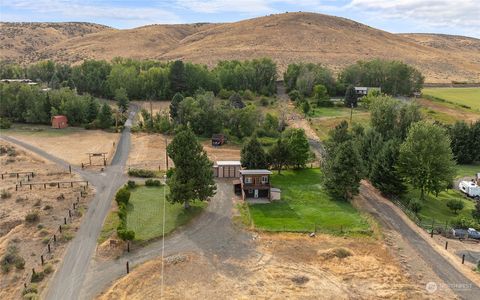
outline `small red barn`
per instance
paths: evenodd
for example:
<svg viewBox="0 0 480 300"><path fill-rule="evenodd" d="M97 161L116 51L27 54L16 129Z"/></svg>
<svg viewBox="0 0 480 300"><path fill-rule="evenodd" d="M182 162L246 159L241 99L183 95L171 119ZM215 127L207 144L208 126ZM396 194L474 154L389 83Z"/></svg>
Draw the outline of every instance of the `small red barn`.
<svg viewBox="0 0 480 300"><path fill-rule="evenodd" d="M52 116L52 128L55 128L60 129L68 127L68 121L66 116L62 115Z"/></svg>

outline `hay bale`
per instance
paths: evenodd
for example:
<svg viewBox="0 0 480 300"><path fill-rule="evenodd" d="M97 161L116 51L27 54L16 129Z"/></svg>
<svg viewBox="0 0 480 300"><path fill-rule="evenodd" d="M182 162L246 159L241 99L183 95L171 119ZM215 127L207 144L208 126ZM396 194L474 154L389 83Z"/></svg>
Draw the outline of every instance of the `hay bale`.
<svg viewBox="0 0 480 300"><path fill-rule="evenodd" d="M343 259L350 256L353 256L353 252L350 250L346 248L340 247L336 247L338 248L333 248L328 250L319 252L318 255L319 255L324 259L326 260L331 259L337 257L335 258Z"/></svg>

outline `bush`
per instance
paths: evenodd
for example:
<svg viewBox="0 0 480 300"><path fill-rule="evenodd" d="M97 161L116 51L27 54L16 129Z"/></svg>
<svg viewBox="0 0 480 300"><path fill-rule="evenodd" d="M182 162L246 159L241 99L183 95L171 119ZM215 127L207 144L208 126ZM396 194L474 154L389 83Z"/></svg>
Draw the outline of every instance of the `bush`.
<svg viewBox="0 0 480 300"><path fill-rule="evenodd" d="M127 240L130 241L135 239L135 232L131 230L123 229L125 228L119 228L121 229L117 229L117 234L119 237L120 238L125 241Z"/></svg>
<svg viewBox="0 0 480 300"><path fill-rule="evenodd" d="M230 98L230 96L232 96L234 92L235 91L230 91L225 89L221 89L217 95L220 98L225 100Z"/></svg>
<svg viewBox="0 0 480 300"><path fill-rule="evenodd" d="M409 203L409 208L413 213L417 214L421 211L422 207L421 203L418 201L417 201L414 200Z"/></svg>
<svg viewBox="0 0 480 300"><path fill-rule="evenodd" d="M448 208L454 212L454 214L458 214L458 211L462 210L464 208L464 204L463 201L455 199L450 199L452 200L447 201L446 205Z"/></svg>
<svg viewBox="0 0 480 300"><path fill-rule="evenodd" d="M143 169L129 169L128 174L129 176L145 178L151 178L156 176L154 175L156 175L154 171Z"/></svg>
<svg viewBox="0 0 480 300"><path fill-rule="evenodd" d="M29 287L25 288L22 292L22 296L26 295L27 294L34 293L32 294L37 294L38 292L38 290L37 285L33 284L32 283Z"/></svg>
<svg viewBox="0 0 480 300"><path fill-rule="evenodd" d="M0 194L1 199L6 199L11 197L11 193L4 189L3 188Z"/></svg>
<svg viewBox="0 0 480 300"><path fill-rule="evenodd" d="M317 101L317 106L320 107L333 107L334 105L334 103L330 100L328 99L325 99Z"/></svg>
<svg viewBox="0 0 480 300"><path fill-rule="evenodd" d="M37 211L33 211L28 213L27 214L25 217L25 221L29 223L33 223L38 222L40 218L38 213Z"/></svg>
<svg viewBox="0 0 480 300"><path fill-rule="evenodd" d="M145 182L145 185L148 186L160 186L162 185L160 181L160 180L147 179Z"/></svg>
<svg viewBox="0 0 480 300"><path fill-rule="evenodd" d="M9 129L11 126L11 124L10 120L9 120L5 118L0 117L0 129Z"/></svg>
<svg viewBox="0 0 480 300"><path fill-rule="evenodd" d="M23 294L23 299L28 300L36 300L40 299L40 298L37 293L28 293L24 295Z"/></svg>
<svg viewBox="0 0 480 300"><path fill-rule="evenodd" d="M166 174L167 178L171 178L173 175L175 171L175 169L173 168L169 169L166 171Z"/></svg>
<svg viewBox="0 0 480 300"><path fill-rule="evenodd" d="M288 93L289 98L293 101L297 101L303 98L302 97L302 96L298 90L293 90Z"/></svg>
<svg viewBox="0 0 480 300"><path fill-rule="evenodd" d="M255 96L255 95L251 90L247 89L243 92L243 99L246 100L253 100Z"/></svg>
<svg viewBox="0 0 480 300"><path fill-rule="evenodd" d="M52 265L51 264L47 264L44 268L43 272L48 275L49 274L53 273L54 269Z"/></svg>
<svg viewBox="0 0 480 300"><path fill-rule="evenodd" d="M44 279L45 275L46 274L42 271L40 272L36 272L32 274L31 278L31 282L34 283L40 282Z"/></svg>
<svg viewBox="0 0 480 300"><path fill-rule="evenodd" d="M463 217L457 217L451 222L451 226L454 228L459 229L463 229L474 228L478 229L479 227L477 223L472 219L467 218Z"/></svg>
<svg viewBox="0 0 480 300"><path fill-rule="evenodd" d="M127 183L127 187L130 189L132 189L136 188L136 182L131 180L130 179Z"/></svg>
<svg viewBox="0 0 480 300"><path fill-rule="evenodd" d="M131 193L130 192L127 188L123 187L124 188L119 189L116 194L115 196L115 200L119 206L121 204L127 205L129 201Z"/></svg>
<svg viewBox="0 0 480 300"><path fill-rule="evenodd" d="M13 245L9 245L6 252L0 261L1 268L4 273L8 273L10 270L12 265L14 265L19 270L24 268L25 264L25 260L18 253L18 249L17 247Z"/></svg>
<svg viewBox="0 0 480 300"><path fill-rule="evenodd" d="M269 101L268 98L264 97L262 97L260 101L260 104L263 106L267 106L269 105Z"/></svg>

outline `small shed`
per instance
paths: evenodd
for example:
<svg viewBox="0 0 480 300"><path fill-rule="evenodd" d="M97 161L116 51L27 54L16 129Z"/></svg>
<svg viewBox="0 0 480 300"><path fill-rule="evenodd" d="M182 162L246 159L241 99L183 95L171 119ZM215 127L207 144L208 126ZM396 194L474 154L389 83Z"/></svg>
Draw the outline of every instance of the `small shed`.
<svg viewBox="0 0 480 300"><path fill-rule="evenodd" d="M240 161L218 161L214 164L213 168L213 172L215 177L222 178L239 178L240 176L240 170L242 169Z"/></svg>
<svg viewBox="0 0 480 300"><path fill-rule="evenodd" d="M224 134L213 134L215 135L212 135L211 143L212 141L212 146L220 146L226 143L226 138Z"/></svg>
<svg viewBox="0 0 480 300"><path fill-rule="evenodd" d="M60 129L68 127L68 121L66 116L62 115L56 115L58 116L53 116L51 120L52 124L52 128L55 128Z"/></svg>

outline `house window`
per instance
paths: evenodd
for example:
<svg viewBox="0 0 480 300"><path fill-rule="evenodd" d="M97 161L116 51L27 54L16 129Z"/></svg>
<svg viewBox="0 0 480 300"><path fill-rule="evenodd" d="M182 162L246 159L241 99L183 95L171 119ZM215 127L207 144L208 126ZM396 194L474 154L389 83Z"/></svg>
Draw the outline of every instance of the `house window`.
<svg viewBox="0 0 480 300"><path fill-rule="evenodd" d="M250 177L245 177L245 183L247 184L251 184L252 182L252 178Z"/></svg>
<svg viewBox="0 0 480 300"><path fill-rule="evenodd" d="M261 183L264 184L268 183L268 176L262 176Z"/></svg>

